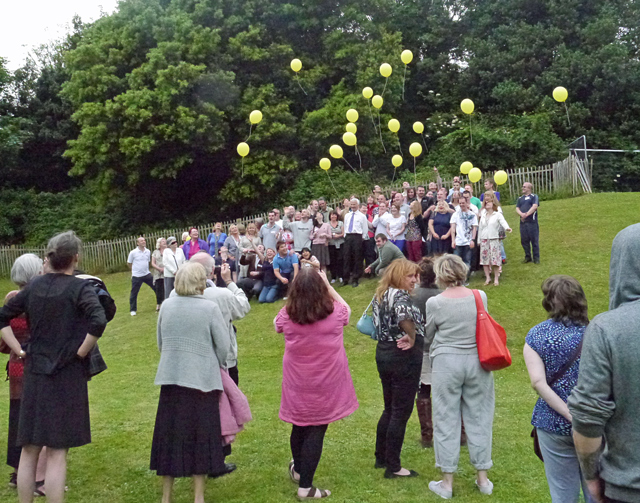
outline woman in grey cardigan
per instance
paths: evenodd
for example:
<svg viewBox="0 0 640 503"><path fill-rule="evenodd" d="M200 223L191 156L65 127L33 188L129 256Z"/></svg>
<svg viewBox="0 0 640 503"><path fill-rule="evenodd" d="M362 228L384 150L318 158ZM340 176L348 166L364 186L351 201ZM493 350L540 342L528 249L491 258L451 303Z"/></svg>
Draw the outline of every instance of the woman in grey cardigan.
<svg viewBox="0 0 640 503"><path fill-rule="evenodd" d="M495 403L493 375L480 366L476 342L476 324L477 312L473 291L463 286L466 280L468 269L460 257L448 253L435 260L434 267L437 285L444 291L426 302L426 319L425 345L430 345L430 356L432 364L432 382L434 441L436 464L443 472L443 480L429 482L429 489L445 499L451 498L453 491L453 474L457 469L460 447L461 417L464 421L468 441L470 461L477 471L476 486L482 494L492 494L493 485L487 476L487 470L491 468L492 430ZM486 295L480 291L486 309Z"/></svg>
<svg viewBox="0 0 640 503"><path fill-rule="evenodd" d="M200 263L187 263L178 270L175 280L176 295L163 302L158 319L157 338L161 355L155 382L161 389L152 445L150 468L163 478L163 503L170 503L174 478L191 476L194 480L195 503L203 503L206 477L223 475L234 470L236 465L225 464L221 434L220 416L218 402L223 386L219 367L226 361L230 347L229 335L219 307L214 303L204 298L202 294L206 286L206 271Z"/></svg>

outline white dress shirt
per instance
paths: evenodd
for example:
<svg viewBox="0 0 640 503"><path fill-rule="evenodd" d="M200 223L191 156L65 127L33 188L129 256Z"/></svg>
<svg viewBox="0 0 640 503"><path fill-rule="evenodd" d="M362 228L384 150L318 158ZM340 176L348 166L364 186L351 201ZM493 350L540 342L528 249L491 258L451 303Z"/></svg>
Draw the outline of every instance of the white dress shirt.
<svg viewBox="0 0 640 503"><path fill-rule="evenodd" d="M368 221L366 216L358 210L354 212L350 210L344 217L344 229L345 235L352 234L360 234L363 238L368 237ZM349 230L351 224L351 220L353 220L353 226L350 233Z"/></svg>

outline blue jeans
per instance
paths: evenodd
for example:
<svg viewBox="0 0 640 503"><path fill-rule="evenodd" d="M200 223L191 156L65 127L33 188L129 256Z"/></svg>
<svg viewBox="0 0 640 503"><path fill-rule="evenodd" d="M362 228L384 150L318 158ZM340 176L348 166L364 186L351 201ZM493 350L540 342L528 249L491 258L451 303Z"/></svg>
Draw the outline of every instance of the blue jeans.
<svg viewBox="0 0 640 503"><path fill-rule="evenodd" d="M469 268L471 264L472 254L472 249L468 246L462 246L456 245L454 250L454 254L460 257Z"/></svg>
<svg viewBox="0 0 640 503"><path fill-rule="evenodd" d="M581 485L586 503L592 503L593 501L582 478L578 459L572 437L554 434L541 429L537 428L538 439L541 451L544 458L544 465L550 492L552 503L578 503Z"/></svg>
<svg viewBox="0 0 640 503"><path fill-rule="evenodd" d="M276 300L278 293L278 285L274 285L270 286L263 286L259 296L259 303L272 303Z"/></svg>
<svg viewBox="0 0 640 503"><path fill-rule="evenodd" d="M395 245L404 253L405 249L405 241L404 239L400 240L399 239L393 240L392 238L391 242Z"/></svg>

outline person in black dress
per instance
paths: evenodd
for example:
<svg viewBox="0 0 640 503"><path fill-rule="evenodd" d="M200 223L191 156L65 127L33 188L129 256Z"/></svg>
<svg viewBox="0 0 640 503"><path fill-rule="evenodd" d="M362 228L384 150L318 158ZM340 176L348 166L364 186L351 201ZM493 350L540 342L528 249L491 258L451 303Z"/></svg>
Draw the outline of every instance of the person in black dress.
<svg viewBox="0 0 640 503"><path fill-rule="evenodd" d="M0 327L3 338L13 351L25 360L23 391L17 443L22 449L17 481L20 503L29 503L33 500L38 457L43 447L47 447L46 481L48 502L60 503L64 500L66 474L66 460L68 449L91 443L91 438L87 384L89 372L87 356L105 329L107 320L97 295L90 283L73 276L82 241L70 230L53 237L48 243L46 254L51 272L35 278L0 310ZM25 313L32 333L26 351L21 348L10 327L10 320Z"/></svg>

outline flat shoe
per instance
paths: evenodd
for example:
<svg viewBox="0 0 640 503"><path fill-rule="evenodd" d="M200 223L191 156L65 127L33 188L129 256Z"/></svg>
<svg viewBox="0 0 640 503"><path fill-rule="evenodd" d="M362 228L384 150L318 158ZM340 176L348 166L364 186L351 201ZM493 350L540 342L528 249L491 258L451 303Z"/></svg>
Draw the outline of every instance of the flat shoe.
<svg viewBox="0 0 640 503"><path fill-rule="evenodd" d="M481 494L490 495L492 494L493 488L493 483L489 480L488 479L488 484L484 485L479 485L477 480L476 479L475 484L477 487Z"/></svg>
<svg viewBox="0 0 640 503"><path fill-rule="evenodd" d="M327 497L331 495L331 491L324 490L311 486L306 496L297 495L298 500L311 500L322 499ZM317 497L316 494L320 494Z"/></svg>
<svg viewBox="0 0 640 503"><path fill-rule="evenodd" d="M297 480L295 477L296 473L294 469L294 462L292 459L289 464L289 469L288 469L291 480L295 483L299 483L299 477Z"/></svg>
<svg viewBox="0 0 640 503"><path fill-rule="evenodd" d="M405 475L400 475L393 472L388 469L386 469L384 474L384 478L390 479L399 478L408 478L417 477L419 474L413 470L409 470L409 474Z"/></svg>
<svg viewBox="0 0 640 503"><path fill-rule="evenodd" d="M428 486L429 490L444 499L452 499L452 490L447 490L442 487L442 480L440 481L433 481L429 482Z"/></svg>

